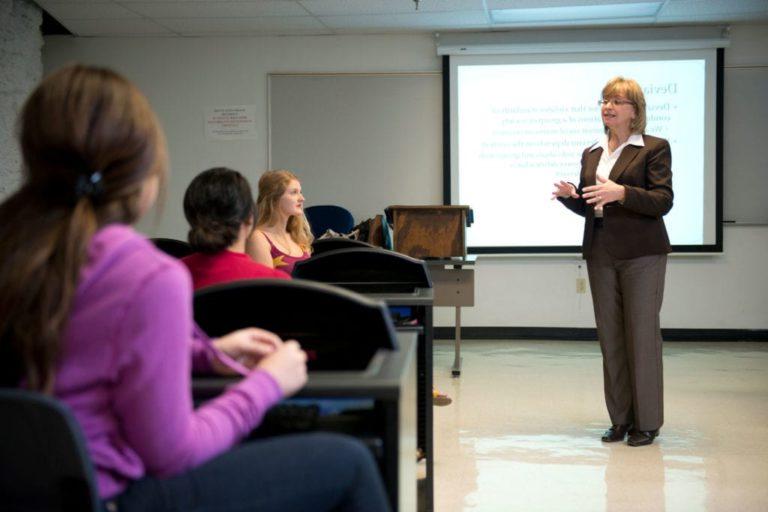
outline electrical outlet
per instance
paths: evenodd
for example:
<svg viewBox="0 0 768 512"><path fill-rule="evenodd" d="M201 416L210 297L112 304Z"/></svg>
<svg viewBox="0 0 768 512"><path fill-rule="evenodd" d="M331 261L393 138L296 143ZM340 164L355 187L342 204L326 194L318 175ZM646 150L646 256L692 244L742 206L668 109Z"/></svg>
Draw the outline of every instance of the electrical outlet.
<svg viewBox="0 0 768 512"><path fill-rule="evenodd" d="M581 294L585 294L586 292L586 279L582 277L580 277L576 279L576 293Z"/></svg>

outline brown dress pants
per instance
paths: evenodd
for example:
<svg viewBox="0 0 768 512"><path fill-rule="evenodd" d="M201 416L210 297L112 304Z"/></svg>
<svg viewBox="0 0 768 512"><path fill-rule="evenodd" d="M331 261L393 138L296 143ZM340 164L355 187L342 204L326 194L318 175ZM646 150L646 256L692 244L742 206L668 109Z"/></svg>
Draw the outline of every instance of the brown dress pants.
<svg viewBox="0 0 768 512"><path fill-rule="evenodd" d="M659 315L662 303L667 258L666 254L645 256L622 260L612 258L605 249L602 239L605 235L602 228L595 228L591 256L586 260L594 307L597 328L603 359L605 400L612 424L633 424L637 430L648 431L659 429L663 423L663 399L662 344Z"/></svg>

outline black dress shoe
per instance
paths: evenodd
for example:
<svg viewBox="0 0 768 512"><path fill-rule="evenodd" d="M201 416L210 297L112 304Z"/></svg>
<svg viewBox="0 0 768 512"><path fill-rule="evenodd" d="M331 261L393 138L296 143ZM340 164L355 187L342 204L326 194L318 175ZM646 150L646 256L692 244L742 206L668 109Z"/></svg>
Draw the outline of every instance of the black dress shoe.
<svg viewBox="0 0 768 512"><path fill-rule="evenodd" d="M652 444L654 439L658 436L659 432L658 430L650 431L645 431L633 430L630 434L627 444L634 447L643 446Z"/></svg>
<svg viewBox="0 0 768 512"><path fill-rule="evenodd" d="M631 424L625 424L621 425L613 425L605 432L601 438L601 441L606 442L615 442L622 441L632 426Z"/></svg>

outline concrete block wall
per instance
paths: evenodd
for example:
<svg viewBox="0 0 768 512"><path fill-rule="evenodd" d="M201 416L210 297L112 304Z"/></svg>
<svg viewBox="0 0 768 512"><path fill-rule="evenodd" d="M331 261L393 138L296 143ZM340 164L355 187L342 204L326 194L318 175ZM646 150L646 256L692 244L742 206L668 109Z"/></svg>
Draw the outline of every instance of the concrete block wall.
<svg viewBox="0 0 768 512"><path fill-rule="evenodd" d="M19 186L20 178L21 160L15 133L16 118L23 102L42 76L42 54L43 38L40 31L42 13L39 7L29 0L0 0L0 200L10 194Z"/></svg>

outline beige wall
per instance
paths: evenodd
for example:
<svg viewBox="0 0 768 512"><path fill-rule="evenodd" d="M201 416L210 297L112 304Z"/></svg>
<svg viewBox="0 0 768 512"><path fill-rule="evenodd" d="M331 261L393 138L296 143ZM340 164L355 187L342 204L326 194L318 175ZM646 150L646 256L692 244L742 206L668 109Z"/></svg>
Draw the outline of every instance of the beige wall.
<svg viewBox="0 0 768 512"><path fill-rule="evenodd" d="M89 38L47 37L42 60L47 71L73 59L112 66L130 77L147 93L167 130L173 166L173 174L164 218L157 227L143 226L149 233L183 238L185 227L180 205L184 188L194 174L211 165L227 165L243 170L253 179L267 164L266 128L267 124L267 74L271 72L339 72L440 71L433 39L427 35L385 36L280 37L264 38ZM768 226L727 226L724 230L725 251L722 255L672 258L669 265L667 290L662 316L664 328L717 328L768 329L768 272L763 268L768 257ZM478 326L593 327L590 295L576 293L576 278L587 274L580 259L565 257L497 257L480 259L477 265L477 305L464 311L463 325ZM261 114L257 115L257 141L206 142L202 129L202 109L207 106L255 104ZM731 32L731 47L726 50L726 66L768 66L768 25L733 25ZM436 315L437 325L449 325L452 311L441 308ZM431 203L440 191L423 190L423 200ZM379 204L376 190L368 190Z"/></svg>

